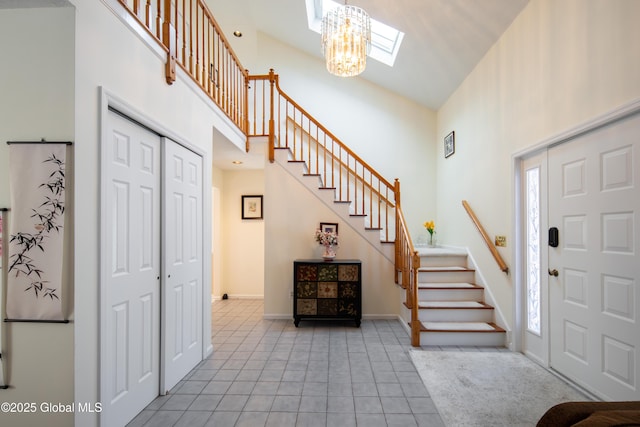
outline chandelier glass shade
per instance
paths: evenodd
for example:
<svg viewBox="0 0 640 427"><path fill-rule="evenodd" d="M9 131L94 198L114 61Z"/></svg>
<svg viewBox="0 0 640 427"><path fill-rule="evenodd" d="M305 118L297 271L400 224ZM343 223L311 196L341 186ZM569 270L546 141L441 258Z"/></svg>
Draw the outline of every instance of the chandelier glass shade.
<svg viewBox="0 0 640 427"><path fill-rule="evenodd" d="M325 57L327 70L332 74L344 77L355 76L361 73L366 68L366 59L371 47L371 27L369 15L361 8L345 4L335 8L326 14L322 21L322 51Z"/></svg>

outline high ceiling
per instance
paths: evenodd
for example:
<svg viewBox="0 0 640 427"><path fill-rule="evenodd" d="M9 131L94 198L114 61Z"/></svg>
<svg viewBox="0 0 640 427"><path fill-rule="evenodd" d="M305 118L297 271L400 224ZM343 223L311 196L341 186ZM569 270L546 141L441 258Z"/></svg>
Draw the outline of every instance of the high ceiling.
<svg viewBox="0 0 640 427"><path fill-rule="evenodd" d="M349 4L363 8L373 18L404 32L405 36L394 66L390 67L371 59L367 60L367 67L361 77L437 111L461 83L527 4L529 0L349 0ZM280 41L312 55L322 58L320 46L320 35L308 29L305 4L315 0L236 0L232 3L227 0L206 0L215 16L217 8L236 9L239 14L249 15L250 19L238 20L238 25L253 25L259 30ZM247 28L233 28L243 31Z"/></svg>

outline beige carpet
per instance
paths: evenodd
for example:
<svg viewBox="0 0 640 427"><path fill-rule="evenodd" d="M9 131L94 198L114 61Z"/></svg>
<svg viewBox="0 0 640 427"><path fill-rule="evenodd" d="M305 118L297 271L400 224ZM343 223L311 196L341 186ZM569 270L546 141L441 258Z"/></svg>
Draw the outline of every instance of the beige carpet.
<svg viewBox="0 0 640 427"><path fill-rule="evenodd" d="M411 357L422 379L446 426L452 427L463 426L534 426L547 409L556 404L567 401L586 401L590 399L562 380L533 362L522 354L505 351L473 352L448 352L411 350Z"/></svg>

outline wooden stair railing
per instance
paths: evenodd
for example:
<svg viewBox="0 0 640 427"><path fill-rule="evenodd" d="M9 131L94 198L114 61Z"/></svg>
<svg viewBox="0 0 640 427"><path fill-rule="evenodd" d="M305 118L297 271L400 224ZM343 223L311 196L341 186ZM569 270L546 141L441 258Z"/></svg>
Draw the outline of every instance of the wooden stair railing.
<svg viewBox="0 0 640 427"><path fill-rule="evenodd" d="M299 127L293 120L289 119L293 128L296 133L299 131L305 137L311 140L311 145L317 147L316 149L323 151L317 155L321 158L329 157L328 161L333 161L339 164L339 167L348 168L349 166L338 158L334 156L331 152L327 152L326 148L322 145L304 130ZM369 192L377 198L389 204L389 206L394 207L394 203L391 201L377 189L372 187L369 182L365 181L361 176L357 175L354 178L357 185L365 186L368 192Z"/></svg>
<svg viewBox="0 0 640 427"><path fill-rule="evenodd" d="M462 204L474 224L480 233L483 239L501 270L502 271L507 274L509 273L509 269L507 265L503 259L479 220L466 200L462 200Z"/></svg>
<svg viewBox="0 0 640 427"><path fill-rule="evenodd" d="M352 210L351 215L367 217L369 228L380 229L382 233L381 240L391 242L395 240L394 225L395 208L398 201L395 187L329 131L280 88L278 75L271 70L268 76L249 76L251 91L250 97L256 105L256 109L270 114L257 115L257 121L249 123L249 128L257 135L269 135L269 159L273 162L275 149L286 148L290 150L293 161L304 161L308 169L308 174L319 176L325 188L335 189L336 202L350 202Z"/></svg>

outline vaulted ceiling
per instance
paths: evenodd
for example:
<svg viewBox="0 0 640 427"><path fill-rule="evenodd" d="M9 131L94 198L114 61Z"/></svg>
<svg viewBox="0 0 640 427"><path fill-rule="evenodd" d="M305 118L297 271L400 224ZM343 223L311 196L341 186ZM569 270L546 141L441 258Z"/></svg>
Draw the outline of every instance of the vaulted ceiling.
<svg viewBox="0 0 640 427"><path fill-rule="evenodd" d="M371 17L406 33L394 66L390 67L379 62L369 59L365 70L361 77L437 111L509 26L530 0L349 0L349 4L363 8ZM214 14L217 8L233 9L244 18L238 20L238 30L247 31L241 26L250 25L276 39L297 49L321 58L320 35L310 30L307 24L306 4L315 0L233 0L206 0Z"/></svg>
<svg viewBox="0 0 640 427"><path fill-rule="evenodd" d="M370 59L361 77L436 111L461 83L527 4L529 0L353 0L348 3L363 8L373 18L404 32L405 36L394 66L390 67ZM217 9L224 8L227 13L231 11L244 19L237 19L240 31L256 29L309 54L321 57L320 36L308 28L306 6L315 0L205 0L215 15ZM67 0L0 0L0 8L53 7L70 5ZM241 27L248 25L255 27L250 29Z"/></svg>

